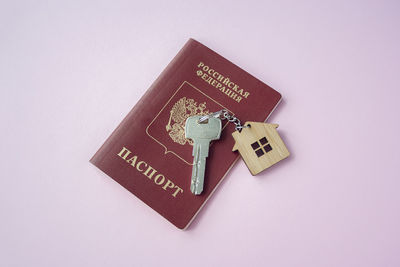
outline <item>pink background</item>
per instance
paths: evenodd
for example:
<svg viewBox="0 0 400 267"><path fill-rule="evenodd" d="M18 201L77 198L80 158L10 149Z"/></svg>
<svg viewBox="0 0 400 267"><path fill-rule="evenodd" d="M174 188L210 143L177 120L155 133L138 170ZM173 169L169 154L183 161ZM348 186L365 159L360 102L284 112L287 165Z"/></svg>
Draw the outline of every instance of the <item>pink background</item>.
<svg viewBox="0 0 400 267"><path fill-rule="evenodd" d="M137 1L3 1L0 5L0 76L1 100L0 258L0 266L336 266L400 266L400 199L399 72L400 64L399 1L314 1ZM197 39L281 92L284 100L269 121L281 124L279 129L292 154L290 158L255 177L250 175L244 163L240 160L188 230L180 231L89 163L89 159L161 72L190 36Z"/></svg>

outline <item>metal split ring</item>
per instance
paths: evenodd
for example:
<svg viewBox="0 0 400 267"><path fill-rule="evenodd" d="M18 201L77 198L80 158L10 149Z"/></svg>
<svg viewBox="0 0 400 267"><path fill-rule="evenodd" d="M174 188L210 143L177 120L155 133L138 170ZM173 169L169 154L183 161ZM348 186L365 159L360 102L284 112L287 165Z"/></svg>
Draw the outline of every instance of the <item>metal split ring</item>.
<svg viewBox="0 0 400 267"><path fill-rule="evenodd" d="M224 109L219 111L205 115L198 120L199 123L203 122L207 120L212 117L218 118L222 120L226 119L234 124L235 124L235 130L241 131L243 128L247 128L251 126L247 125L245 125L243 126L238 118L230 114L227 110Z"/></svg>

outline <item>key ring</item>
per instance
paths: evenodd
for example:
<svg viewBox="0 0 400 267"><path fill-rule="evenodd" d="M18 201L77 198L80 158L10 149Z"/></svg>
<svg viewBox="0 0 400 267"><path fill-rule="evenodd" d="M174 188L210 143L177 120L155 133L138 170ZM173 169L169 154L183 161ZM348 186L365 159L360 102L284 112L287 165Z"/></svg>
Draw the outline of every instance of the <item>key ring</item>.
<svg viewBox="0 0 400 267"><path fill-rule="evenodd" d="M205 115L198 120L199 123L201 123L212 117L218 118L222 120L226 119L234 124L235 124L235 130L238 130L239 132L244 128L248 128L251 126L249 125L241 125L241 123L239 119L233 115L229 113L226 109L222 109L222 110L212 113Z"/></svg>

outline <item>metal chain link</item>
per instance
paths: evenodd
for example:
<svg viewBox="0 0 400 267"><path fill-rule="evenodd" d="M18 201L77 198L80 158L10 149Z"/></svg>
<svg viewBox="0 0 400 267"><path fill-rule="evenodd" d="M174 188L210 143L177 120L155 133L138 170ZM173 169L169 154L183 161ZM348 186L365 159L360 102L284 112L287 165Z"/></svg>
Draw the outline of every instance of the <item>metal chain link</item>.
<svg viewBox="0 0 400 267"><path fill-rule="evenodd" d="M200 118L199 121L200 123L212 117L220 118L222 120L226 119L230 122L234 124L235 124L235 130L241 131L243 128L247 128L251 126L247 125L243 126L238 118L231 114L225 109L224 109L210 114L208 114Z"/></svg>

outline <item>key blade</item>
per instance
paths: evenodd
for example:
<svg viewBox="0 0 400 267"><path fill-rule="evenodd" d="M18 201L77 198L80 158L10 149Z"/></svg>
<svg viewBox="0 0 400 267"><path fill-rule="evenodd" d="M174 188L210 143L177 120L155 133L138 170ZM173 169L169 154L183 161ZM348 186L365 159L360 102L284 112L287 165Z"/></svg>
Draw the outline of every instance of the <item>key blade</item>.
<svg viewBox="0 0 400 267"><path fill-rule="evenodd" d="M194 158L192 171L191 184L191 192L196 195L198 195L202 193L204 185L205 168L206 164L206 158L208 155L210 141L209 140L201 139L195 139L193 147L193 153Z"/></svg>
<svg viewBox="0 0 400 267"><path fill-rule="evenodd" d="M204 180L205 170L206 160L207 159L203 158L197 161L193 167L192 173L191 186L190 188L192 193L196 195L200 195L202 193L204 185Z"/></svg>

